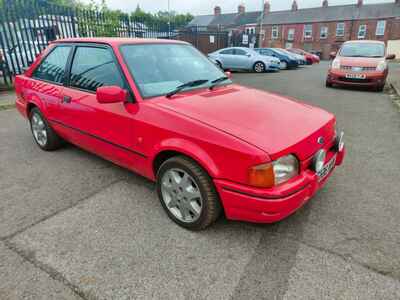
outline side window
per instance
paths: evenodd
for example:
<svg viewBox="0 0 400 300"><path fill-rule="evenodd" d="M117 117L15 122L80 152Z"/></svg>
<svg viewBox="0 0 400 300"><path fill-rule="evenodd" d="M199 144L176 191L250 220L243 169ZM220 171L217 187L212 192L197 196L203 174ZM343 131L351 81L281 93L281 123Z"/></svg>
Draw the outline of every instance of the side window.
<svg viewBox="0 0 400 300"><path fill-rule="evenodd" d="M112 54L109 49L101 48L80 46L76 50L71 68L70 81L70 86L90 91L96 91L97 88L103 86L109 86L114 85L122 88L126 88L125 82L120 72Z"/></svg>
<svg viewBox="0 0 400 300"><path fill-rule="evenodd" d="M246 55L247 54L246 51L245 51L241 49L235 49L235 55Z"/></svg>
<svg viewBox="0 0 400 300"><path fill-rule="evenodd" d="M62 84L64 79L65 73L65 69L67 62L68 58L72 48L69 46L58 46L52 50L50 54L42 61L38 68L36 68L33 74L33 77L40 80L44 80L60 84Z"/></svg>
<svg viewBox="0 0 400 300"><path fill-rule="evenodd" d="M230 55L233 54L233 49L227 49L222 51L221 50L220 54L226 55Z"/></svg>

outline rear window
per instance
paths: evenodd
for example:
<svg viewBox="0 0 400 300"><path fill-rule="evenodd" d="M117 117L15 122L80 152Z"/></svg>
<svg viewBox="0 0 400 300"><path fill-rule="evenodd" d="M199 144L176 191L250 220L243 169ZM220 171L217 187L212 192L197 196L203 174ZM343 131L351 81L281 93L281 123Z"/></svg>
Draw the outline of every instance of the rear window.
<svg viewBox="0 0 400 300"><path fill-rule="evenodd" d="M47 81L52 82L59 84L62 84L64 80L65 74L66 65L71 51L71 46L58 46L52 50L48 56L44 58L40 65L36 69L33 74L34 78Z"/></svg>

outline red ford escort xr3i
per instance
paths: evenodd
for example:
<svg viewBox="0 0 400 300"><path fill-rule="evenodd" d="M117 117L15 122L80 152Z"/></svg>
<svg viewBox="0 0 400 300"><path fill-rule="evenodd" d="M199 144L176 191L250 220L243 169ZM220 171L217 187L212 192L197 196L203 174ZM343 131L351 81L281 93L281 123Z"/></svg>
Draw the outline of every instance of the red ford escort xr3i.
<svg viewBox="0 0 400 300"><path fill-rule="evenodd" d="M281 96L233 84L229 77L192 46L185 42L168 40L143 39L80 38L55 41L49 46L23 75L17 76L15 82L17 107L20 113L29 120L33 138L41 149L48 151L59 148L64 140L140 174L156 182L159 199L169 217L178 224L192 230L202 229L213 223L223 211L228 219L264 223L276 222L295 212L322 187L336 166L342 163L345 153L342 133L336 131L336 119L331 113Z"/></svg>

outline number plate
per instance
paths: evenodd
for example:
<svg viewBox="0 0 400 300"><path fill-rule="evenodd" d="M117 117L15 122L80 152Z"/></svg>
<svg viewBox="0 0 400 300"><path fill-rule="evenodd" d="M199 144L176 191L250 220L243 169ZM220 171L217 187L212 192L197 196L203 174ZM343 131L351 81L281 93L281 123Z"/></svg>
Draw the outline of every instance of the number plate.
<svg viewBox="0 0 400 300"><path fill-rule="evenodd" d="M366 79L366 75L364 74L346 74L345 77L349 79Z"/></svg>
<svg viewBox="0 0 400 300"><path fill-rule="evenodd" d="M336 159L336 154L335 154L328 163L325 164L321 171L318 172L317 175L319 177L319 181L320 181L326 177L328 175L335 165Z"/></svg>

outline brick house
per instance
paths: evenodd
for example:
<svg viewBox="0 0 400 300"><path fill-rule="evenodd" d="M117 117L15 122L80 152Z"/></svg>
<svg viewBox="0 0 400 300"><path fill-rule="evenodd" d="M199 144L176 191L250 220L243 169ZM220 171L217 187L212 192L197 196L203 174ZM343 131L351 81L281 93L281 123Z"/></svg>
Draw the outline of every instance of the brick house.
<svg viewBox="0 0 400 300"><path fill-rule="evenodd" d="M269 2L265 1L263 12L245 12L244 5L239 5L237 13L222 14L219 6L215 7L213 15L195 17L189 26L197 26L198 21L207 18L207 22L202 23L203 28L218 28L232 32L236 31L247 32L251 29L256 33L262 33L262 47L280 47L285 48L294 47L318 51L322 53L323 58L328 58L331 51L337 50L344 41L356 39L366 39L381 40L387 43L400 40L400 0L395 0L391 3L371 4L364 4L362 0L357 0L356 4L335 6L330 6L327 0L323 0L320 7L300 9L297 0L293 0L292 9L281 11L271 11ZM260 22L263 13L263 19L260 32Z"/></svg>

